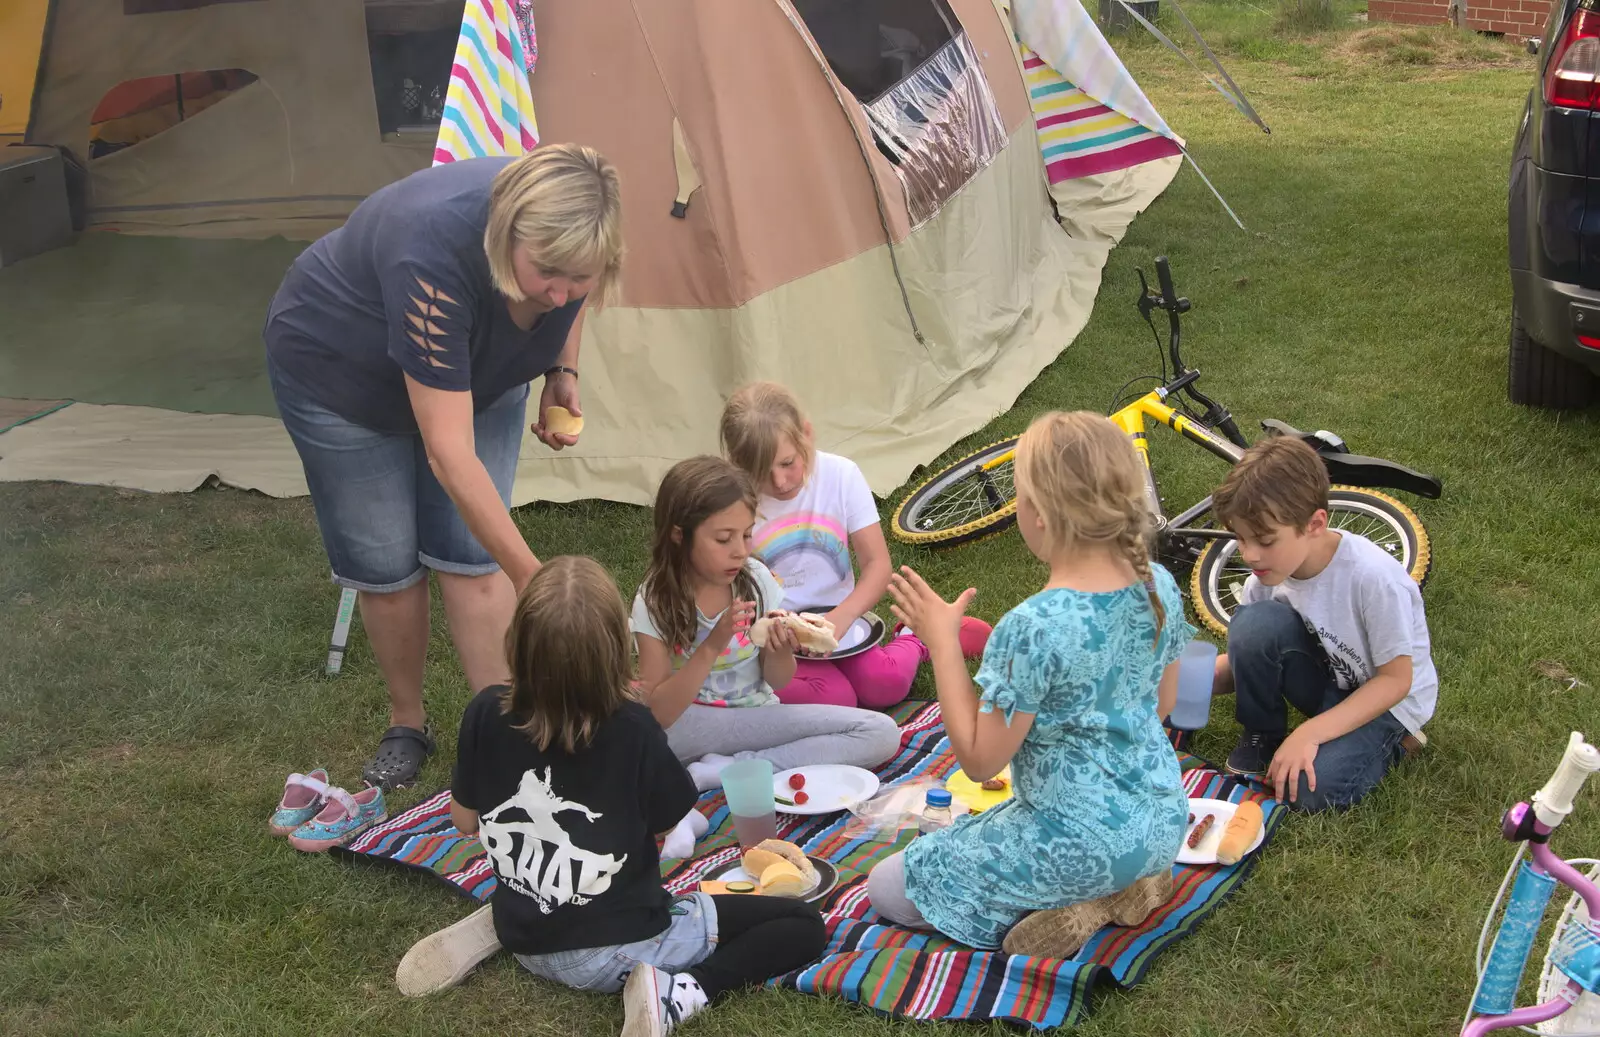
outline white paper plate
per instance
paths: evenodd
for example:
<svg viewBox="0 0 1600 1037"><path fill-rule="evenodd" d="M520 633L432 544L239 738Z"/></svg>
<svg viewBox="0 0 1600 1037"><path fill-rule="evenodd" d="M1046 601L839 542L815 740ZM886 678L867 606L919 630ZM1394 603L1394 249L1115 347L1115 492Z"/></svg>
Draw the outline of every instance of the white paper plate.
<svg viewBox="0 0 1600 1037"><path fill-rule="evenodd" d="M1215 820L1205 836L1196 847L1191 849L1188 844L1188 834L1193 828L1193 824L1186 826L1184 839L1176 859L1179 864L1213 865L1217 863L1216 855L1223 831L1237 809L1237 804L1228 801L1213 799L1189 799L1188 812L1194 816L1196 825L1208 814L1215 814ZM1256 850L1264 841L1265 829L1264 823L1255 839L1245 852L1246 856Z"/></svg>
<svg viewBox="0 0 1600 1037"><path fill-rule="evenodd" d="M774 775L774 793L776 797L793 800L795 791L789 784L790 776L798 773L805 776L804 790L809 796L807 803L790 805L780 802L775 806L778 812L800 815L819 815L845 810L874 796L879 790L879 779L871 772L862 768L835 764L821 764L785 770Z"/></svg>
<svg viewBox="0 0 1600 1037"><path fill-rule="evenodd" d="M831 660L848 658L869 650L880 642L887 628L886 622L870 611L854 622L846 631L843 637L839 638L840 648L824 658Z"/></svg>

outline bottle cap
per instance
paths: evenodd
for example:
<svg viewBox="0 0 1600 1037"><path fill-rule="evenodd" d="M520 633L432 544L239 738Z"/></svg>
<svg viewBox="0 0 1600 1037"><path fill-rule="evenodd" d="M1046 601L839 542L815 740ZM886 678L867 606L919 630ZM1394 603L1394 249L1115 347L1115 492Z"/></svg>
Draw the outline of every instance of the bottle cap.
<svg viewBox="0 0 1600 1037"><path fill-rule="evenodd" d="M947 807L951 805L952 797L949 791L942 789L930 789L926 794L926 804L931 807Z"/></svg>

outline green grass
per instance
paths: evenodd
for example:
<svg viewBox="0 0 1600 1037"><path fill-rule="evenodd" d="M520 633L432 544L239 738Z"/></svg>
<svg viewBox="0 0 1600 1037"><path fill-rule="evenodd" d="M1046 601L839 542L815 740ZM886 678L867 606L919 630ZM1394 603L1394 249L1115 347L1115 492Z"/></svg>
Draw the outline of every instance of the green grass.
<svg viewBox="0 0 1600 1037"><path fill-rule="evenodd" d="M1132 308L1136 269L1165 252L1194 308L1186 324L1187 355L1248 431L1267 415L1344 434L1356 450L1400 459L1443 477L1446 497L1418 505L1438 555L1427 598L1443 690L1430 748L1350 815L1289 822L1238 896L1162 959L1140 987L1101 999L1086 1036L1453 1033L1469 995L1471 948L1508 854L1495 835L1497 813L1543 781L1570 729L1600 737L1599 418L1515 410L1505 402L1505 189L1510 141L1533 72L1524 61L1425 63L1363 59L1347 31L1293 39L1267 34L1272 15L1237 4L1187 5L1274 132L1261 135L1170 53L1130 36L1117 41L1152 98L1250 228L1237 230L1192 172L1186 170L1113 254L1091 325L1005 416L961 446L1020 430L1034 412L1053 407L1102 409L1126 378L1155 370L1154 347ZM393 991L393 966L412 942L467 908L422 880L294 853L263 833L285 773L319 764L353 782L384 721L382 686L359 636L340 679L318 675L334 604L308 504L224 491L164 497L58 485L0 485L0 826L0 1032L22 1034L609 1033L619 1024L618 1003L533 982L502 957L447 996L410 1002ZM539 553L589 552L631 587L642 571L647 516L637 508L590 504L521 508L516 517ZM927 1032L838 1002L761 992L735 998L688 1031L707 1035ZM896 550L942 588L979 587L978 612L992 620L1039 585L1041 571L1012 534L942 554ZM1167 436L1154 444L1164 489L1173 501L1198 498L1220 474L1211 459ZM430 654L428 706L448 728L468 697L442 638ZM1594 791L1559 842L1568 852L1600 851ZM1222 706L1197 748L1219 755L1236 733ZM1589 684L1571 691L1533 668L1555 659ZM427 765L425 787L447 784L453 745Z"/></svg>

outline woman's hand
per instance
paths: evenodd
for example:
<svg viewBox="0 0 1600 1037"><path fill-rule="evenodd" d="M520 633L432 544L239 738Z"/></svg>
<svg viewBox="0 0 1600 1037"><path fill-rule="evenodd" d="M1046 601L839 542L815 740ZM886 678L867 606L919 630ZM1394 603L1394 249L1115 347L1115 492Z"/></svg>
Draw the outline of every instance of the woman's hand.
<svg viewBox="0 0 1600 1037"><path fill-rule="evenodd" d="M960 624L967 607L977 594L975 588L968 588L952 602L944 601L910 566L902 566L899 571L891 576L888 589L892 599L891 612L932 650L946 643L959 643Z"/></svg>
<svg viewBox="0 0 1600 1037"><path fill-rule="evenodd" d="M544 424L546 411L552 406L562 406L575 417L581 416L579 401L579 388L577 376L565 371L553 371L544 376L544 384L539 401L537 418L531 429L538 439L553 450L559 451L565 447L576 445L579 436L554 433L547 429Z"/></svg>

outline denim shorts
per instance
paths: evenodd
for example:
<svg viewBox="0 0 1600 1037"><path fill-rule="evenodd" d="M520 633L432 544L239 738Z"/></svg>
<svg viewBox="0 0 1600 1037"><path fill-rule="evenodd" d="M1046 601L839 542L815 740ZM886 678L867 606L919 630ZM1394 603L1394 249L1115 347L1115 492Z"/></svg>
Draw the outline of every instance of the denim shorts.
<svg viewBox="0 0 1600 1037"><path fill-rule="evenodd" d="M705 960L715 949L718 937L716 907L710 895L697 892L676 898L671 905L669 927L654 938L624 945L578 949L542 955L515 955L520 964L535 975L577 990L611 993L620 992L628 973L641 964L650 964L669 973L681 972Z"/></svg>
<svg viewBox="0 0 1600 1037"><path fill-rule="evenodd" d="M361 591L387 593L402 590L424 579L428 569L467 577L496 573L500 567L469 530L450 497L432 473L420 434L382 433L354 423L325 408L287 379L269 359L269 377L281 417L302 461L320 532L336 583ZM511 389L474 417L475 448L507 509L517 466L529 387L525 385Z"/></svg>

